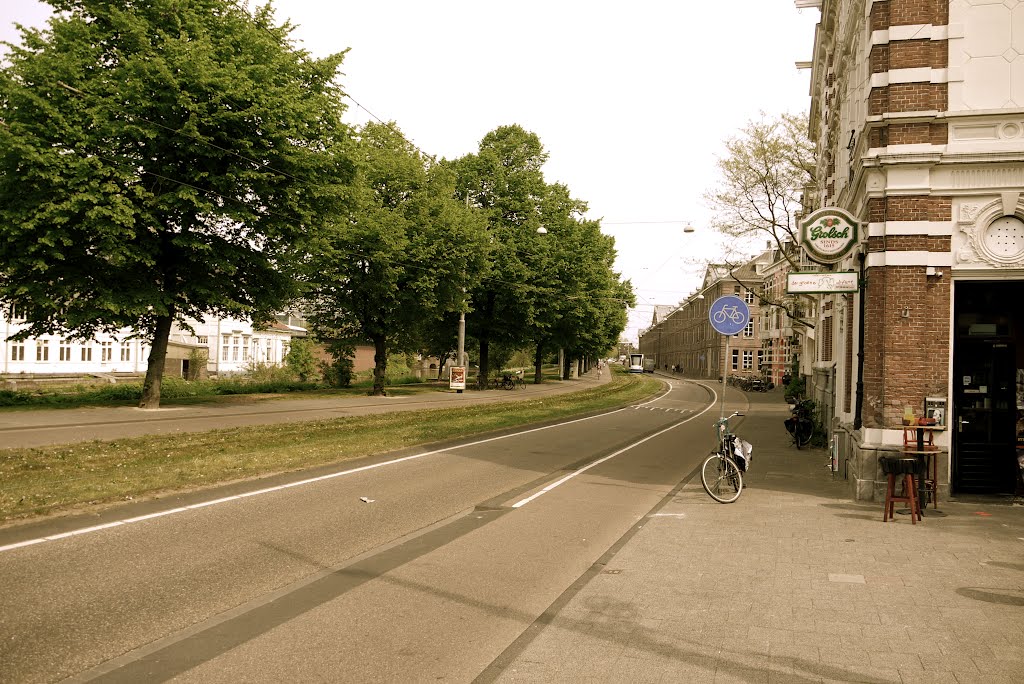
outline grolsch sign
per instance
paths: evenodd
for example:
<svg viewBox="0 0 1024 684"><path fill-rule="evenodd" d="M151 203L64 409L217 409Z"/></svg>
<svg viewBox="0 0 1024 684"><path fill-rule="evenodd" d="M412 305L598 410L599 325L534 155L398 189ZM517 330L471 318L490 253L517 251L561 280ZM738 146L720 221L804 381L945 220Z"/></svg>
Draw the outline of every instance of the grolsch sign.
<svg viewBox="0 0 1024 684"><path fill-rule="evenodd" d="M826 207L811 214L801 222L800 243L810 258L820 263L827 264L838 263L859 241L859 222L847 212L837 207Z"/></svg>

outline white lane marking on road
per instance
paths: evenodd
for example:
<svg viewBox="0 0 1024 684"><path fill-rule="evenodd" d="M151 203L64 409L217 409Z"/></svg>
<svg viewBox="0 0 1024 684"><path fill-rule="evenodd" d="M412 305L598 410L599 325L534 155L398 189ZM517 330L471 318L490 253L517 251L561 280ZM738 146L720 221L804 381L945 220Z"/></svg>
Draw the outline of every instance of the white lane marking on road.
<svg viewBox="0 0 1024 684"><path fill-rule="evenodd" d="M667 517L682 518L686 517L687 513L656 513L649 516L650 517Z"/></svg>
<svg viewBox="0 0 1024 684"><path fill-rule="evenodd" d="M180 507L163 511L61 533L0 546L0 553L44 542L68 538L143 521L239 500L250 497L267 494L291 488L315 483L401 463L437 454L479 445L576 423L605 417L626 410L622 408L597 415L585 417L458 445L403 457L284 484Z"/></svg>
<svg viewBox="0 0 1024 684"><path fill-rule="evenodd" d="M699 413L684 419L666 428L633 443L607 456L601 458L548 485L531 495L513 504L511 508L519 508L592 468L640 445L698 417L712 408L714 402Z"/></svg>

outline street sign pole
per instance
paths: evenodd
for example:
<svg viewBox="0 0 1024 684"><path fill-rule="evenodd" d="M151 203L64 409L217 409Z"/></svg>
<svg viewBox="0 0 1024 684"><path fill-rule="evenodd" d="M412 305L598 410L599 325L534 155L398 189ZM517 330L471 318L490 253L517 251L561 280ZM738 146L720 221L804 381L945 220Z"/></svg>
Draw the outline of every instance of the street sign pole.
<svg viewBox="0 0 1024 684"><path fill-rule="evenodd" d="M727 378L730 361L730 338L744 329L750 319L749 309L743 299L734 295L724 295L715 300L710 307L708 315L710 323L715 331L725 336L725 356L722 369L722 393L720 405L720 421L724 418L724 408Z"/></svg>
<svg viewBox="0 0 1024 684"><path fill-rule="evenodd" d="M725 360L723 366L722 393L720 404L720 420L724 419L724 407L726 387L726 383L729 365L730 340L730 336L726 335L725 338L726 342L725 347Z"/></svg>

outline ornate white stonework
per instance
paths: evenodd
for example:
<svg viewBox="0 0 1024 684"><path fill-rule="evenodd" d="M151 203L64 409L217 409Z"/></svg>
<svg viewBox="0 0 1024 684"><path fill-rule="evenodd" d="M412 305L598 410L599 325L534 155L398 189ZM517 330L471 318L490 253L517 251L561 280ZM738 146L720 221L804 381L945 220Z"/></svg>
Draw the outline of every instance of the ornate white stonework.
<svg viewBox="0 0 1024 684"><path fill-rule="evenodd" d="M976 268L981 266L999 269L1019 269L1024 267L1024 207L1020 192L1010 192L985 202L967 201L960 204L957 214L957 229L952 247L954 256L953 268Z"/></svg>

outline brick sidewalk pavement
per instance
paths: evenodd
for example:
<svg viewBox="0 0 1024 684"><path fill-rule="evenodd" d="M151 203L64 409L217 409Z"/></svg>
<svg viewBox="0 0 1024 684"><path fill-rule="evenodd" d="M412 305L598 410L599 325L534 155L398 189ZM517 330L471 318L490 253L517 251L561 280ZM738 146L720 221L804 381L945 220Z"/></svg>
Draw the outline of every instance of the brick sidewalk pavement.
<svg viewBox="0 0 1024 684"><path fill-rule="evenodd" d="M1024 681L1024 508L988 500L985 504L943 501L937 514L929 508L922 523L912 526L908 515L883 524L881 502L853 502L840 472L834 480L823 450L795 450L782 426L786 408L777 393L749 396L752 404L737 432L755 445L747 489L734 505L716 504L704 493L697 475L643 522L623 547L609 554L521 639L498 681L691 682L852 682L1004 683Z"/></svg>

